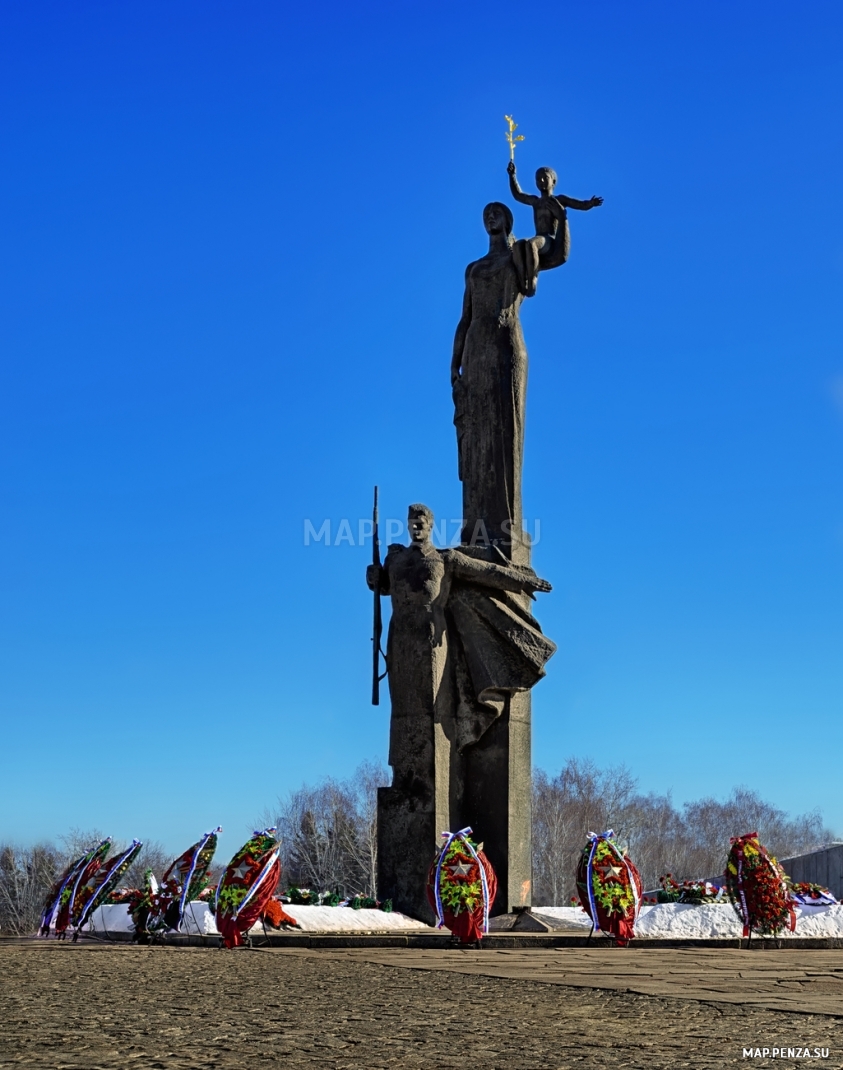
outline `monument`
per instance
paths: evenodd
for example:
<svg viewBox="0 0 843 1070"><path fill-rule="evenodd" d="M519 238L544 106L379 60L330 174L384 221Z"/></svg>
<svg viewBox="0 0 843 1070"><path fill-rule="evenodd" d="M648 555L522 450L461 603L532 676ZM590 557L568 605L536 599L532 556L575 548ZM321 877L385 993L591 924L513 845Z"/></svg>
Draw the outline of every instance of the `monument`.
<svg viewBox="0 0 843 1070"><path fill-rule="evenodd" d="M389 546L384 562L368 566L369 589L392 599L392 616L386 653L391 708L389 758L394 781L378 793L378 894L403 912L430 922L434 918L425 893L427 874L442 831L471 826L497 872L498 888L493 914L531 903L531 692L555 649L529 610L534 594L552 589L530 567L530 541L523 529L521 493L528 358L518 315L522 300L535 294L539 273L565 264L569 250L567 208L587 209L602 204L600 197L585 201L554 195L555 172L544 167L536 174L540 196L524 194L518 185L514 166L515 125L508 116L510 149L509 180L514 198L533 207L536 235L523 241L514 239L512 211L497 201L482 210L490 245L485 256L467 265L462 315L456 330L451 366L459 472L463 493L463 522L460 547L438 550L430 542L434 514L422 503L408 507L409 546Z"/></svg>

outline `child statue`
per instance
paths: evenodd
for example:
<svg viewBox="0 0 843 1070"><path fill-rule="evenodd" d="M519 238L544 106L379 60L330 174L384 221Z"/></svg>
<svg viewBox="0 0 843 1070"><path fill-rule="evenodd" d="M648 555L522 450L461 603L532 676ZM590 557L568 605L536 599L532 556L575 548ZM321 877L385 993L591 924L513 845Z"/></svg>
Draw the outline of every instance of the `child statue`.
<svg viewBox="0 0 843 1070"><path fill-rule="evenodd" d="M567 208L586 211L603 204L603 198L595 195L588 200L575 199L563 194L554 195L553 191L557 182L557 175L551 167L540 167L536 173L536 184L541 196L524 193L518 184L515 165L512 159L507 166L512 195L518 202L532 206L536 233L535 237L517 242L513 248L513 260L519 276L523 281L523 291L526 297L535 295L540 255L549 253L556 239L560 224L564 223Z"/></svg>

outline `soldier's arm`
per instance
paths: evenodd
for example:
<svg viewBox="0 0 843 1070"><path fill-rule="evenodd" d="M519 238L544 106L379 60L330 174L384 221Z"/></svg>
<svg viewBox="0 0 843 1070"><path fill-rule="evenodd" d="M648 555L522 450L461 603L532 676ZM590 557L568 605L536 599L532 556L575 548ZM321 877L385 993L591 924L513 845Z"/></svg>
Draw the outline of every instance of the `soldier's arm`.
<svg viewBox="0 0 843 1070"><path fill-rule="evenodd" d="M549 582L538 577L532 568L525 566L503 566L473 558L456 550L450 550L447 554L453 577L485 586L521 593L548 592L553 588Z"/></svg>
<svg viewBox="0 0 843 1070"><path fill-rule="evenodd" d="M366 574L366 582L370 590L374 591L377 589L381 595L390 595L390 583L388 567L388 555L383 564L379 566L372 564L367 567Z"/></svg>

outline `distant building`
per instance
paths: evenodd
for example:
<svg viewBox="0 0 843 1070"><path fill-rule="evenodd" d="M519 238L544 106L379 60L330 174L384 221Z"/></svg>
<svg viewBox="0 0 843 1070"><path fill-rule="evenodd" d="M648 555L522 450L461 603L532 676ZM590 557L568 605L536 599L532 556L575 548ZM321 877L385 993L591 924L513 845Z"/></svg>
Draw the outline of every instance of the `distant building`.
<svg viewBox="0 0 843 1070"><path fill-rule="evenodd" d="M838 900L843 900L843 842L836 842L818 847L807 853L789 858L779 859L787 875L795 882L806 882L818 884L830 890Z"/></svg>

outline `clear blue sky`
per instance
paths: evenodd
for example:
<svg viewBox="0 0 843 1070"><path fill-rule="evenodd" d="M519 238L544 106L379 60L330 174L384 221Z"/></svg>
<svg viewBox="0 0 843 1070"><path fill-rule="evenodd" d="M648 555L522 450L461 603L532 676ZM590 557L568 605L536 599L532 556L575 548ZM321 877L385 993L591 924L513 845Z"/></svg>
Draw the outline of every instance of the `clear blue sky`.
<svg viewBox="0 0 843 1070"><path fill-rule="evenodd" d="M555 166L563 193L606 197L601 210L572 215L572 255L522 311L530 362L524 512L541 527L534 565L555 584L537 612L559 649L534 696L534 762L553 772L572 754L630 766L644 790L672 791L677 802L746 784L794 813L820 806L828 823L843 832L843 305L843 8L837 3L614 3L553 9L485 3L31 3L0 14L0 376L0 836L25 841L92 824L123 837L155 837L177 851L219 822L234 842L278 792L386 753L388 708L369 705L370 597L362 580L369 547L304 545L304 523L367 517L373 482L381 484L384 517L403 517L408 501L424 500L442 517L460 516L448 368L465 264L485 252L482 205L508 197L503 113L513 113L526 137L517 154L524 185L539 164ZM516 205L516 234L531 232L530 210Z"/></svg>

